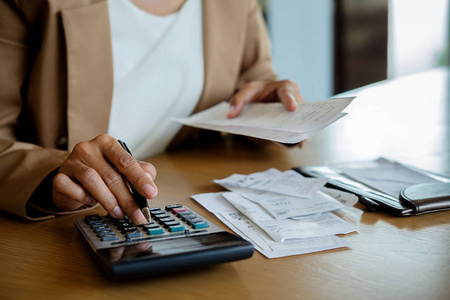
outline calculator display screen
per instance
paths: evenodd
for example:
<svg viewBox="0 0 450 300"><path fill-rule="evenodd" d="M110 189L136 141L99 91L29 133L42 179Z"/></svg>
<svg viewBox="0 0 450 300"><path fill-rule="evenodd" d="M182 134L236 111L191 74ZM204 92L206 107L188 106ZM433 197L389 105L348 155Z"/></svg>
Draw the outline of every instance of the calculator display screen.
<svg viewBox="0 0 450 300"><path fill-rule="evenodd" d="M243 242L228 233L224 232L222 233L218 233L192 237L193 236L188 237L164 240L143 242L137 244L125 246L119 246L112 248L98 250L98 254L103 257L108 261L112 263L119 263L134 260L156 258L161 256L174 255L183 253L194 252L217 248L237 246Z"/></svg>

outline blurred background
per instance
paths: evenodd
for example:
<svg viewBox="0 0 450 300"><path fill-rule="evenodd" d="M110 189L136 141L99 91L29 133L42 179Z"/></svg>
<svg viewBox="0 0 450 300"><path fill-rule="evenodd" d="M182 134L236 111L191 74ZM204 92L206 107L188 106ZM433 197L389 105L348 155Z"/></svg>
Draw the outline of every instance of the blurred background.
<svg viewBox="0 0 450 300"><path fill-rule="evenodd" d="M336 94L386 79L410 74L450 64L449 0L260 0L272 42L272 50L275 68L281 79L292 79L300 85L302 93L308 101L322 100Z"/></svg>

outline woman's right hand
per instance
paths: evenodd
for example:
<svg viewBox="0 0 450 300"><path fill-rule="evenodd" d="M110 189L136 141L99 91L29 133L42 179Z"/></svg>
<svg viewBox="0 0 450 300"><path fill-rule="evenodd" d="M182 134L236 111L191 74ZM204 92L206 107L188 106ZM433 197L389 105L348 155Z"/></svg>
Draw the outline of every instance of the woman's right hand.
<svg viewBox="0 0 450 300"><path fill-rule="evenodd" d="M120 146L117 140L107 135L100 135L90 141L78 143L60 168L53 181L53 200L56 206L63 210L74 210L86 205L93 205L97 200L112 217L117 218L122 218L126 215L132 219L136 224L142 224L147 222L139 208L135 202L126 182L127 181L144 197L150 199L156 197L158 191L154 182L156 175L156 170L152 164L136 160Z"/></svg>

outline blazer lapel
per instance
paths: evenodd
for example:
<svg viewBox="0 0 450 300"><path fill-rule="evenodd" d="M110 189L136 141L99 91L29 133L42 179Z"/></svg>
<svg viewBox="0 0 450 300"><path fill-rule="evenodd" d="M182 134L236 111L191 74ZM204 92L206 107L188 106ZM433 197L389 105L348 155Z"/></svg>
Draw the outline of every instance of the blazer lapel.
<svg viewBox="0 0 450 300"><path fill-rule="evenodd" d="M245 23L247 10L242 6L248 2L239 0L202 0L203 41L204 69L204 85L202 94L198 103L193 113L203 110L221 101L228 100L235 90L240 71L240 64L242 47L245 37ZM184 141L188 138L198 134L199 130L185 125L179 132L168 148L175 147Z"/></svg>
<svg viewBox="0 0 450 300"><path fill-rule="evenodd" d="M111 40L107 1L103 1L93 4L62 10L62 17L67 49L68 97L67 117L68 125L68 146L69 150L73 149L74 145L80 141L90 140L97 135L107 132L113 89L113 74Z"/></svg>
<svg viewBox="0 0 450 300"><path fill-rule="evenodd" d="M228 0L224 1L210 0L203 0L203 40L205 77L203 93L197 106L195 112L202 110L220 101L229 100L223 97L230 96L230 89L233 91L236 85L235 81L240 72L239 65L241 46L245 37L245 29L246 11L241 0L234 1Z"/></svg>

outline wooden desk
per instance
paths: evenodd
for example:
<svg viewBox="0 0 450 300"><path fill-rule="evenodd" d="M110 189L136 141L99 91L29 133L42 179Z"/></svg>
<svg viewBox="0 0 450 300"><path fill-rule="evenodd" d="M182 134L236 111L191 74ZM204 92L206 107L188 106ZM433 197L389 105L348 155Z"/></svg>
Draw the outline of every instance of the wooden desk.
<svg viewBox="0 0 450 300"><path fill-rule="evenodd" d="M106 279L94 263L73 224L81 215L69 215L46 221L30 223L0 212L0 299L236 299L450 299L450 211L414 217L398 218L382 213L363 212L359 232L343 237L352 244L352 249L342 249L269 260L256 252L251 259L216 266L199 270L121 283L114 283ZM210 181L216 178L222 178L234 173L246 174L274 167L285 171L293 166L372 158L382 155L407 163L439 172L450 173L448 71L441 70L376 85L361 92L360 96L348 109L350 114L309 140L303 149L286 149L273 145L263 148L252 147L231 139L185 149L162 155L151 159L158 170L157 182L161 194L152 204L185 203L224 228L226 227L188 196L204 192L218 192L222 189ZM104 213L99 207L95 212Z"/></svg>

